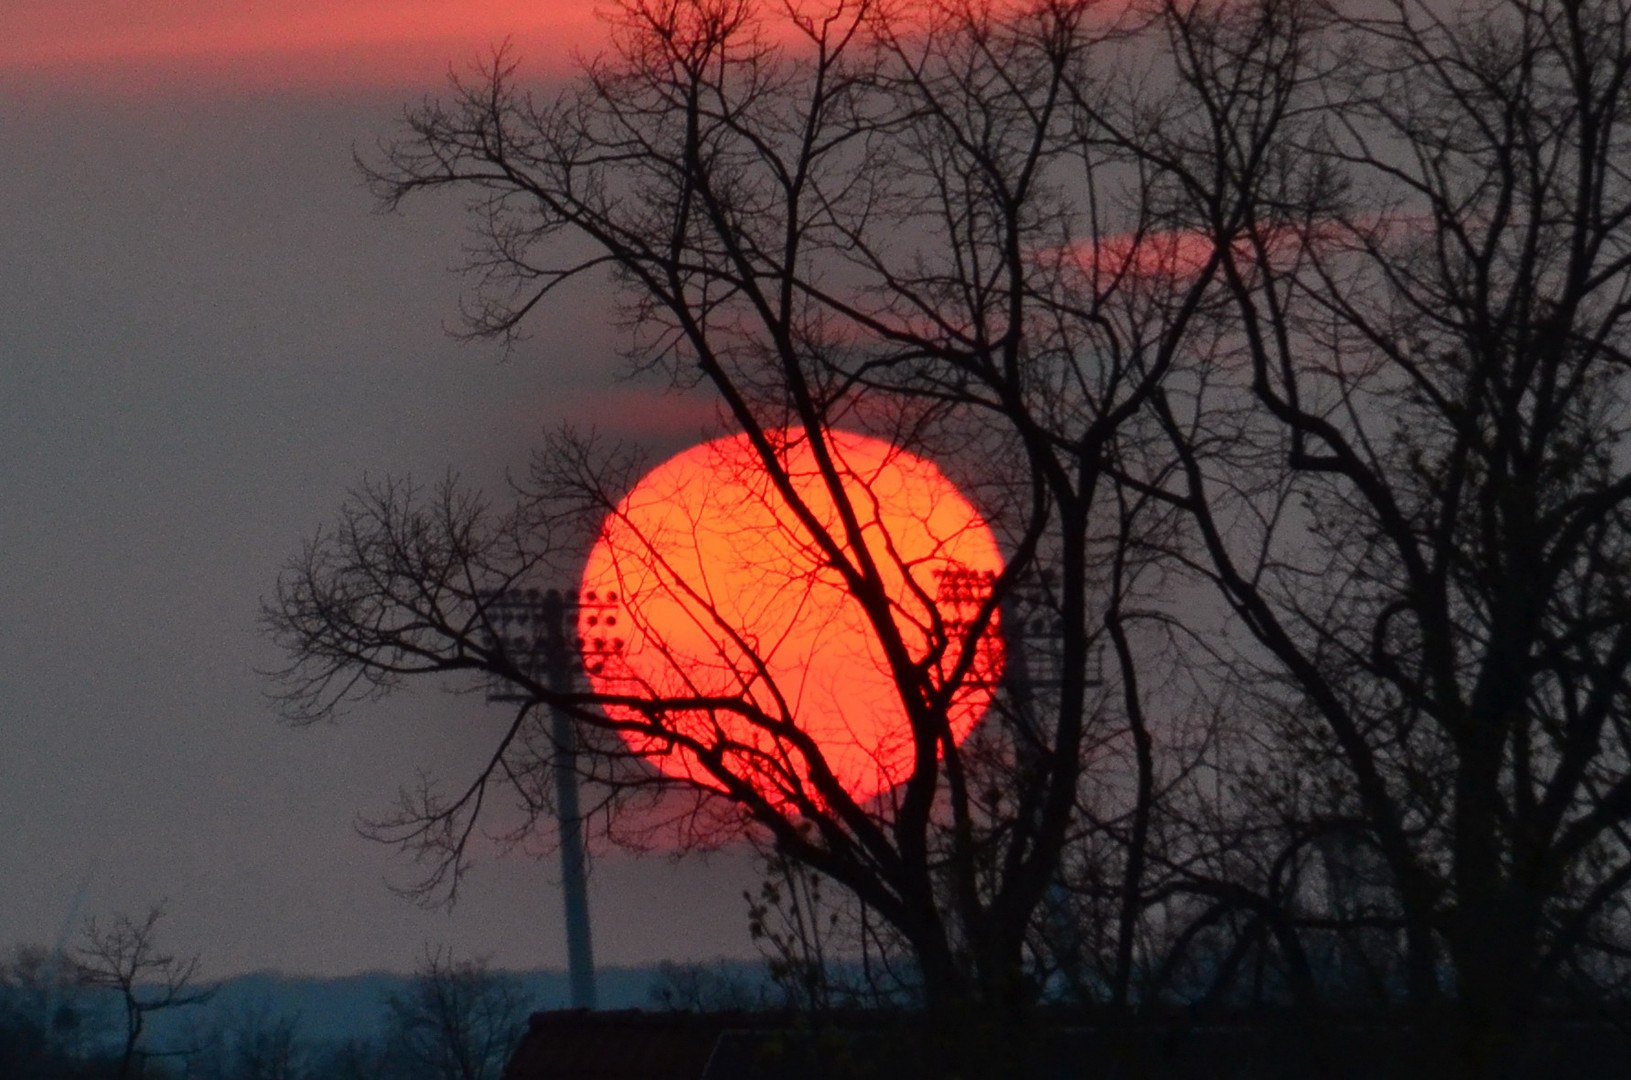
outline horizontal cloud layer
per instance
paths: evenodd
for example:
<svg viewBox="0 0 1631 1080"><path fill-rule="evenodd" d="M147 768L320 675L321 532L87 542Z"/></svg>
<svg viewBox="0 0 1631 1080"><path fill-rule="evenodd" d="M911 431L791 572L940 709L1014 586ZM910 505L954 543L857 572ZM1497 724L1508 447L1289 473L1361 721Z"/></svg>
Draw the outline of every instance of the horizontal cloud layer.
<svg viewBox="0 0 1631 1080"><path fill-rule="evenodd" d="M594 50L605 37L605 26L596 16L596 0L283 0L276 4L222 4L217 0L22 0L7 12L7 32L0 36L0 73L55 81L129 79L142 83L197 80L301 86L339 84L401 84L439 78L450 61L474 60L505 39L512 39L531 67L541 74L565 71L575 50Z"/></svg>

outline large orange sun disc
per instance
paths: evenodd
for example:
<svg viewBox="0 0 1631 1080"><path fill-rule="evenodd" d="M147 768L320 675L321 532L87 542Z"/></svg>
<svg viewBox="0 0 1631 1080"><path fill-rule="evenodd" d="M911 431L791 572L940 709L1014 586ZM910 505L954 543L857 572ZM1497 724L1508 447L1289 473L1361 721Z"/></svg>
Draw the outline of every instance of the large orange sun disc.
<svg viewBox="0 0 1631 1080"><path fill-rule="evenodd" d="M584 572L579 622L591 684L596 693L673 702L660 719L666 728L721 756L728 769L777 802L810 780L810 763L798 744L803 733L849 796L863 801L904 781L912 769L914 741L905 703L876 629L819 544L778 491L753 444L743 434L694 446L650 471L608 516ZM913 662L943 644L943 656L930 669L931 688L945 689L965 648L974 648L973 673L952 687L945 728L960 743L987 708L1002 657L996 620L972 647L959 627L974 615L1002 561L995 540L980 515L933 464L883 441L834 431L825 438L842 476L842 490L861 524L864 547L878 565L895 624ZM797 494L830 536L844 537L839 510L807 439L785 432L771 435ZM669 775L719 787L691 749L658 736L629 735L628 744ZM612 704L607 710L614 722L649 723L639 708ZM762 717L719 704L740 701Z"/></svg>

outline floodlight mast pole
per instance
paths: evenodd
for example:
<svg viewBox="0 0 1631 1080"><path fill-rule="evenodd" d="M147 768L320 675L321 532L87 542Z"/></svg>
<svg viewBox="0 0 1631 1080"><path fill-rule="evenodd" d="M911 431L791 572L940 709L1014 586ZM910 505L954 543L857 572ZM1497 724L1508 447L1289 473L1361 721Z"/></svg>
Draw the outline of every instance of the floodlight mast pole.
<svg viewBox="0 0 1631 1080"><path fill-rule="evenodd" d="M1060 614L1061 602L1053 570L1039 567L1020 576L1002 603L1001 624L1005 649L1005 663L1001 678L1016 709L1015 721L1041 730L1049 703L1055 704L1066 677L1063 662L1064 625ZM1070 915L1069 892L1058 870L1045 893L1042 911L1050 934L1060 953L1058 976L1071 989L1083 985L1082 958L1083 935L1079 920ZM1081 677L1084 690L1104 686L1103 653L1095 648ZM1022 753L1037 744L1031 739L1016 739Z"/></svg>
<svg viewBox="0 0 1631 1080"><path fill-rule="evenodd" d="M587 891L583 821L579 801L575 733L571 715L561 706L551 706L552 738L554 745L554 778L557 804L571 1003L575 1009L596 1009L597 1003ZM566 602L559 590L551 589L544 594L539 608L545 640L546 678L551 690L563 695L571 692L574 679L573 656L565 631Z"/></svg>

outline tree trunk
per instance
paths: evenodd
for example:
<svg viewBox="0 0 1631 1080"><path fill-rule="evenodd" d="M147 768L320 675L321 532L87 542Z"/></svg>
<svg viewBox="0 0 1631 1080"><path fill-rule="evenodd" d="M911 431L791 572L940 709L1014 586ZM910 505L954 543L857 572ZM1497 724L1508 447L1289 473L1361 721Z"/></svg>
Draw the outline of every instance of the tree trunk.
<svg viewBox="0 0 1631 1080"><path fill-rule="evenodd" d="M1525 916L1509 884L1475 909L1462 912L1449 944L1457 975L1457 995L1453 1035L1457 1061L1456 1075L1464 1080L1505 1080L1512 1075L1523 1048L1533 1000L1532 972L1535 948L1535 921Z"/></svg>

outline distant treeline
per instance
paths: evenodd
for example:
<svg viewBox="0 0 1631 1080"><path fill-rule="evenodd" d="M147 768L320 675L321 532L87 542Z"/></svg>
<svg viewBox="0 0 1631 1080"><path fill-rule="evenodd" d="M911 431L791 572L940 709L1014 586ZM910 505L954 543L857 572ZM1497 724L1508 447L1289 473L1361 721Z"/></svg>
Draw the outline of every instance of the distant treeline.
<svg viewBox="0 0 1631 1080"><path fill-rule="evenodd" d="M0 960L0 1080L97 1080L140 1077L149 1080L364 1080L489 1080L498 1076L531 1012L565 1007L570 997L566 973L544 970L509 972L432 952L414 974L375 972L339 977L296 976L267 972L244 974L202 988L204 999L187 1007L158 1009L145 1015L133 1054L126 1061L127 1018L119 991L86 984L73 958L22 945ZM709 963L604 969L596 974L600 1000L607 1008L739 1007L770 1002L770 984L763 963L721 960ZM163 988L150 983L134 988L137 1001L152 1001Z"/></svg>

